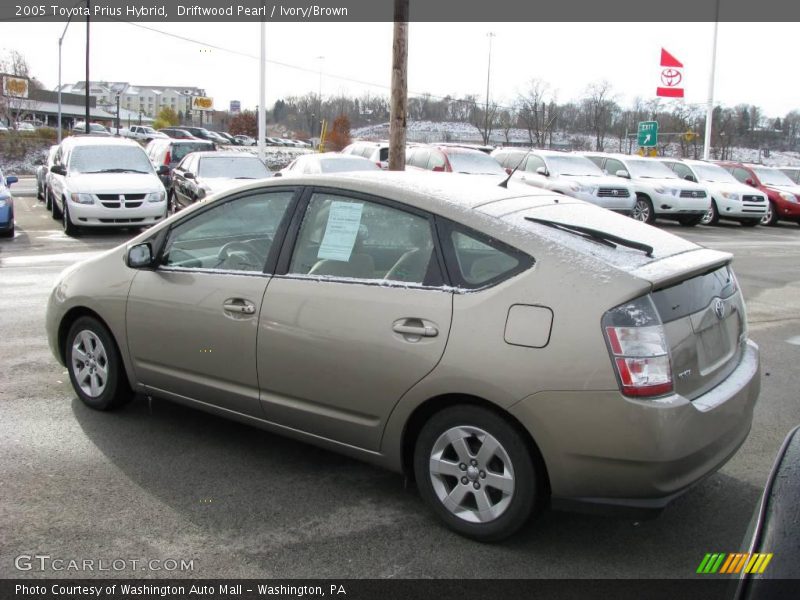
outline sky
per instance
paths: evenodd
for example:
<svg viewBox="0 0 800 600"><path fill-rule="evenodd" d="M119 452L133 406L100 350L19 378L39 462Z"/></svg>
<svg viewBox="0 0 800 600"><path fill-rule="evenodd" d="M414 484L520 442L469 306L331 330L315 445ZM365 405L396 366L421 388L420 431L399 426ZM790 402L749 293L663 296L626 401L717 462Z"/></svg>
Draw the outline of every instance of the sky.
<svg viewBox="0 0 800 600"><path fill-rule="evenodd" d="M705 105L707 99L714 23L409 23L409 95L460 96L472 94L485 99L490 36L493 32L489 96L500 105L510 105L532 78L547 81L559 102L579 99L589 83L608 79L617 101L626 106L636 97L652 100L660 80L660 54L662 46L684 64L685 102ZM254 108L258 102L259 23L124 23L91 24L91 79L154 85L194 86L206 89L218 109L227 109L230 100L240 100L243 108ZM267 23L267 62L266 89L268 107L279 98L322 90L322 96L375 94L388 95L391 75L392 23ZM769 117L781 116L800 107L796 77L787 66L797 61L797 23L723 23L719 25L715 102L730 106L742 103L759 105ZM26 57L32 72L50 90L58 83L58 39L64 28L64 23L0 23L0 50L16 49ZM62 82L69 83L84 79L85 22L71 22L63 41ZM200 43L177 39L174 35L192 39Z"/></svg>

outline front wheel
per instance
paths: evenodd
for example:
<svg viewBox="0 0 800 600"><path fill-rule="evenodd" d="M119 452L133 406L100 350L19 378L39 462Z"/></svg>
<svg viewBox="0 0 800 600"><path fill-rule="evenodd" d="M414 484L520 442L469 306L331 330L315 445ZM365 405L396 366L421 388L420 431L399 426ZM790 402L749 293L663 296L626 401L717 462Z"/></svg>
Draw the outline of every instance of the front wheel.
<svg viewBox="0 0 800 600"><path fill-rule="evenodd" d="M708 211L702 218L700 222L704 225L716 225L719 220L719 213L715 202L712 198L711 204Z"/></svg>
<svg viewBox="0 0 800 600"><path fill-rule="evenodd" d="M767 209L767 213L761 218L761 224L768 226L773 226L777 224L778 218L773 202L769 201Z"/></svg>
<svg viewBox="0 0 800 600"><path fill-rule="evenodd" d="M640 195L637 198L632 211L631 217L641 222L652 224L655 220L654 208L650 199L646 196Z"/></svg>
<svg viewBox="0 0 800 600"><path fill-rule="evenodd" d="M64 200L63 217L63 225L64 233L68 236L73 237L77 237L79 234L79 228L72 222L71 217L69 213L68 205L66 200Z"/></svg>
<svg viewBox="0 0 800 600"><path fill-rule="evenodd" d="M71 327L66 338L65 357L71 383L76 393L83 403L96 410L110 410L122 405L133 398L119 353L110 333L96 318L86 316L76 320Z"/></svg>
<svg viewBox="0 0 800 600"><path fill-rule="evenodd" d="M537 477L537 471L531 453L522 436L510 423L492 411L480 407L465 405L451 407L436 414L424 425L417 440L414 456L414 472L421 495L438 516L454 531L480 541L498 541L511 535L527 522L533 513L543 488Z"/></svg>

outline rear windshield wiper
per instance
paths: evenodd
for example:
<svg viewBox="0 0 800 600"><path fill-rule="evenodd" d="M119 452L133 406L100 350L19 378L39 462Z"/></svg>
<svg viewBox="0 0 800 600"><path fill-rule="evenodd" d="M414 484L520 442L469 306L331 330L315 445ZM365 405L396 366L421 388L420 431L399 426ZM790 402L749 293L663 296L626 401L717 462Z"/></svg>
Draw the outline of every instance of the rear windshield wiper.
<svg viewBox="0 0 800 600"><path fill-rule="evenodd" d="M642 251L649 257L653 256L654 249L652 246L639 242L619 237L609 233L594 229L575 225L551 221L533 217L524 217L526 220L564 231L577 234L588 239L593 240L610 247L615 248L619 245Z"/></svg>
<svg viewBox="0 0 800 600"><path fill-rule="evenodd" d="M89 174L104 173L136 173L147 174L147 171L143 171L134 169L118 168L108 168L110 169L105 169L94 171L84 172Z"/></svg>

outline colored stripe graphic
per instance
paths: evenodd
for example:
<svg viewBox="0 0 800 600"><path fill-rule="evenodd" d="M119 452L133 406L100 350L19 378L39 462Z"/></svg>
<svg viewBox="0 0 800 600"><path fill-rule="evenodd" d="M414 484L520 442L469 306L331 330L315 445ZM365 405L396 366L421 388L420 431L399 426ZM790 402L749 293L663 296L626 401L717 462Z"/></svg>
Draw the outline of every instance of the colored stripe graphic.
<svg viewBox="0 0 800 600"><path fill-rule="evenodd" d="M704 557L697 569L697 574L737 574L743 572L752 574L759 573L764 573L767 566L773 557L773 553L707 553Z"/></svg>

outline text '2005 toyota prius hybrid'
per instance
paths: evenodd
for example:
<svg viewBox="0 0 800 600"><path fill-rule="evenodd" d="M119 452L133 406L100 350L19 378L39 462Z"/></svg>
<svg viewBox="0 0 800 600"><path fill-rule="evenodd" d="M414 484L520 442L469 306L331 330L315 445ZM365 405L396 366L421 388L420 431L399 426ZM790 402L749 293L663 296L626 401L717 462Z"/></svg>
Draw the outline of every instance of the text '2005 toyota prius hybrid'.
<svg viewBox="0 0 800 600"><path fill-rule="evenodd" d="M121 405L134 391L175 401L336 450L413 476L423 497L451 529L480 540L497 540L517 530L546 501L658 508L725 463L747 437L759 388L759 349L749 340L742 296L730 266L731 257L576 199L479 183L466 176L416 173L361 173L286 178L250 184L203 200L125 244L65 271L56 282L47 307L48 340L57 359L67 366L76 394L90 407L103 410Z"/></svg>

